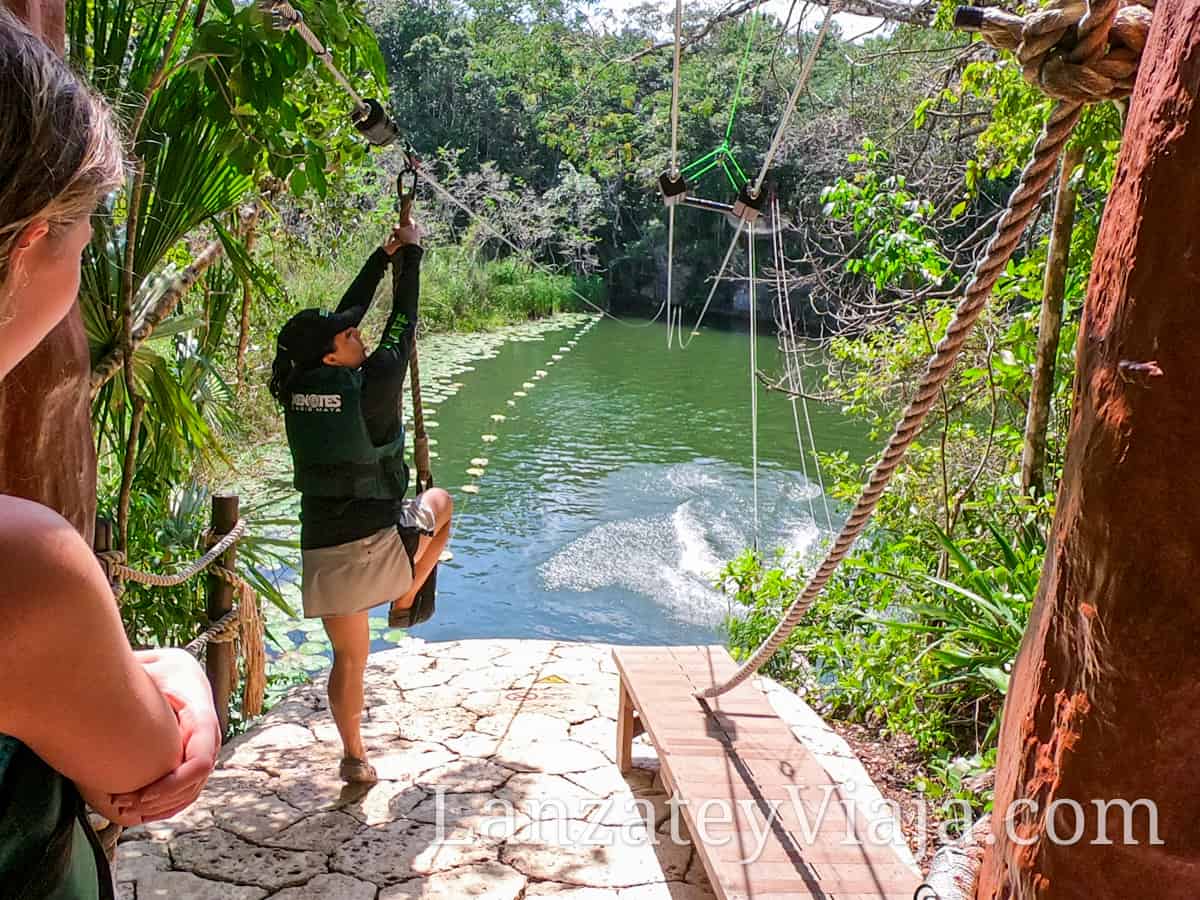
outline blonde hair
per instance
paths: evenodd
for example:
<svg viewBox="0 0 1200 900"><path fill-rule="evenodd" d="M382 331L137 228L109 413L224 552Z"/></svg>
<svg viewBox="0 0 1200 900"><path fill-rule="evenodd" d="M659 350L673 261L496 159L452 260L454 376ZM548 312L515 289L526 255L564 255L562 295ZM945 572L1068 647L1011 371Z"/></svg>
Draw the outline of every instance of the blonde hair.
<svg viewBox="0 0 1200 900"><path fill-rule="evenodd" d="M122 183L124 162L121 141L110 108L81 81L59 57L0 5L0 248L0 287L7 280L13 248L20 235L32 222L47 221L52 229L75 224L94 211L103 197Z"/></svg>

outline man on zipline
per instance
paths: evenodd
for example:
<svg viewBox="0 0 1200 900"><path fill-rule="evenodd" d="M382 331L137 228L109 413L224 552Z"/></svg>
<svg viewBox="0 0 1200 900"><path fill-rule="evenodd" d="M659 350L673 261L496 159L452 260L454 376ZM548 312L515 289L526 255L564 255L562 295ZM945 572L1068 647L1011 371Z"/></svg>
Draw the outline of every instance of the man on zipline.
<svg viewBox="0 0 1200 900"><path fill-rule="evenodd" d="M270 389L284 410L287 435L294 465L294 485L301 493L302 596L305 617L321 618L334 650L328 689L330 707L343 743L340 776L347 782L374 782L377 774L367 760L361 734L363 679L370 643L368 617L370 608L391 601L394 621L412 625L428 619L433 610L419 591L447 543L453 502L444 490L432 488L406 501L410 470L404 461L405 432L401 419L401 390L414 346L418 309L421 229L415 222L398 225L388 240L371 255L333 313L308 308L291 317L279 333ZM368 355L358 328L390 263L399 267L391 310L378 347Z"/></svg>

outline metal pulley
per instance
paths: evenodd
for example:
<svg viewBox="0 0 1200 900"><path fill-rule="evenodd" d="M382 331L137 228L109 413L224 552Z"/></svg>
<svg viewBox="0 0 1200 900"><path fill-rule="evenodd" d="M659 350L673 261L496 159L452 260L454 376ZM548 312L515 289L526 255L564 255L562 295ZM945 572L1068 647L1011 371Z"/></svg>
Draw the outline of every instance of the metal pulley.
<svg viewBox="0 0 1200 900"><path fill-rule="evenodd" d="M682 175L666 171L660 176L659 185L664 204L669 207L679 204L685 201L687 197L688 185Z"/></svg>
<svg viewBox="0 0 1200 900"><path fill-rule="evenodd" d="M731 210L731 214L737 218L749 223L753 222L758 219L761 214L767 198L767 191L762 189L755 193L747 182L741 188Z"/></svg>
<svg viewBox="0 0 1200 900"><path fill-rule="evenodd" d="M378 147L388 146L399 138L399 130L378 101L371 98L363 99L362 105L356 108L350 117L357 131L371 144Z"/></svg>

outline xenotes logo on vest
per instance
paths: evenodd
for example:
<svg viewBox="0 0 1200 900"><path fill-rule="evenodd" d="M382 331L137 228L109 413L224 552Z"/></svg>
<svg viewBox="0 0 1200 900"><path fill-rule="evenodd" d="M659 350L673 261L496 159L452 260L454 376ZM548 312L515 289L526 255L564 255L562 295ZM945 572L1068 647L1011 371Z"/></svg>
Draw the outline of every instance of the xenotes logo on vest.
<svg viewBox="0 0 1200 900"><path fill-rule="evenodd" d="M292 410L299 412L342 412L342 396L338 394L317 394L313 393L303 394L292 394L291 402Z"/></svg>

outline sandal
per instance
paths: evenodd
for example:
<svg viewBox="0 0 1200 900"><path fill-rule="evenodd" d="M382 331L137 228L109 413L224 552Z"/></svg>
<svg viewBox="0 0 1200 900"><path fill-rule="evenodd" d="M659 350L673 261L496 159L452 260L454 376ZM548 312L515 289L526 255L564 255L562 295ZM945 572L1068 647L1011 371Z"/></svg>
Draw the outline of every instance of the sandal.
<svg viewBox="0 0 1200 900"><path fill-rule="evenodd" d="M341 761L339 768L339 776L345 782L353 784L372 784L378 782L378 777L375 768L365 760L352 757L344 757Z"/></svg>

